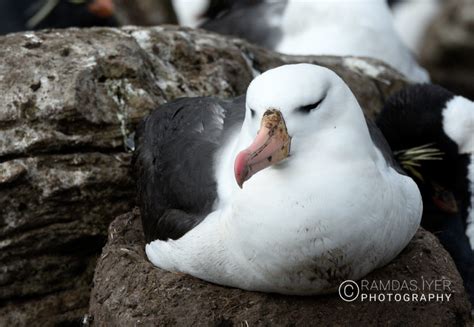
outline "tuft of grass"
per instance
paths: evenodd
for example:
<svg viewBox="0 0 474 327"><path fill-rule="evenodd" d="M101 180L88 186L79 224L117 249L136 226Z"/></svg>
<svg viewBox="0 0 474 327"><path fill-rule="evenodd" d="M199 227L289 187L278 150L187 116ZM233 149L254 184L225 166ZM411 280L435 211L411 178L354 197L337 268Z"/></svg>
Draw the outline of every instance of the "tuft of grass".
<svg viewBox="0 0 474 327"><path fill-rule="evenodd" d="M434 143L427 144L411 148L397 151L394 152L395 157L402 167L414 176L420 180L424 181L423 177L418 168L421 167L423 161L428 161L443 160L443 154L445 153L434 147L433 148Z"/></svg>

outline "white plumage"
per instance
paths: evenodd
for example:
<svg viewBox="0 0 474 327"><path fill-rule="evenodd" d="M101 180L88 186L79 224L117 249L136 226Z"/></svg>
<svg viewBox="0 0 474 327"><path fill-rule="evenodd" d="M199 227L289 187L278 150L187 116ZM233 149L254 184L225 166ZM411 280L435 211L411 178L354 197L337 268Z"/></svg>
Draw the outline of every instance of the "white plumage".
<svg viewBox="0 0 474 327"><path fill-rule="evenodd" d="M423 39L429 26L439 13L440 13L442 5L442 1L438 0L406 0L396 3L393 9L393 15L394 25L396 30L404 44L415 54L419 56L423 43Z"/></svg>
<svg viewBox="0 0 474 327"><path fill-rule="evenodd" d="M393 17L385 0L258 0L239 3L225 2L220 4L223 8L212 8L220 12L217 16L205 22L201 27L220 33L241 37L257 44L286 54L299 55L317 55L358 56L375 58L383 61L402 73L412 82L429 82L429 74L417 62L403 42L395 27ZM193 4L186 4L186 0L175 0L175 4L181 24L194 26L198 23L189 24L187 15L194 16L196 21L206 12L202 6L204 2L200 0ZM423 21L426 25L429 18L421 17L411 17L411 24L403 23L407 28ZM403 21L397 16L398 22ZM419 10L414 13L419 16ZM181 3L186 6L177 6ZM196 13L200 11L201 16Z"/></svg>
<svg viewBox="0 0 474 327"><path fill-rule="evenodd" d="M384 61L407 76L410 80L418 82L425 82L429 81L428 73L419 66L408 49L402 42L394 27L392 15L385 0L315 0L309 1L289 0L282 18L281 28L283 37L276 47L277 51L288 54L309 55L326 55L371 57Z"/></svg>
<svg viewBox="0 0 474 327"><path fill-rule="evenodd" d="M470 197L469 201L470 205L467 209L467 223L466 234L470 241L471 248L474 250L474 102L461 96L455 96L447 103L445 108L442 113L443 119L442 124L444 133L457 144L459 153L468 156L469 163L467 167L467 176L469 191Z"/></svg>
<svg viewBox="0 0 474 327"><path fill-rule="evenodd" d="M172 4L178 20L179 24L183 26L192 27L197 27L202 21L201 15L206 11L206 9L209 4L209 0L172 0Z"/></svg>

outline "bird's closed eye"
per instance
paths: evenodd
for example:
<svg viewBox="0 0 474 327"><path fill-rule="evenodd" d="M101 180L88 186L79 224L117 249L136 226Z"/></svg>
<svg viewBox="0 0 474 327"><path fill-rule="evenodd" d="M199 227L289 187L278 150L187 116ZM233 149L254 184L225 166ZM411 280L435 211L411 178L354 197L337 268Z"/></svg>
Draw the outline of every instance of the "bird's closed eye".
<svg viewBox="0 0 474 327"><path fill-rule="evenodd" d="M314 103L299 107L295 110L301 113L307 114L318 107L324 99L324 96L322 99Z"/></svg>
<svg viewBox="0 0 474 327"><path fill-rule="evenodd" d="M250 112L252 119L254 117L256 113L255 110L251 109L250 108Z"/></svg>

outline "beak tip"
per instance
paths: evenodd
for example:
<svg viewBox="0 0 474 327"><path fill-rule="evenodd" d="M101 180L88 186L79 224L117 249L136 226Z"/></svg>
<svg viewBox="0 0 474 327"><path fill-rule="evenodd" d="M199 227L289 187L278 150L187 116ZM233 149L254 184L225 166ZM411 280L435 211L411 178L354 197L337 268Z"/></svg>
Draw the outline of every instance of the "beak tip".
<svg viewBox="0 0 474 327"><path fill-rule="evenodd" d="M248 173L248 167L247 163L248 159L248 153L245 151L241 151L238 155L234 163L234 171L235 179L240 189L241 188L242 189Z"/></svg>
<svg viewBox="0 0 474 327"><path fill-rule="evenodd" d="M241 176L236 175L235 178L236 178L236 182L240 189L244 188L243 187L244 182L245 182L244 180L239 177Z"/></svg>

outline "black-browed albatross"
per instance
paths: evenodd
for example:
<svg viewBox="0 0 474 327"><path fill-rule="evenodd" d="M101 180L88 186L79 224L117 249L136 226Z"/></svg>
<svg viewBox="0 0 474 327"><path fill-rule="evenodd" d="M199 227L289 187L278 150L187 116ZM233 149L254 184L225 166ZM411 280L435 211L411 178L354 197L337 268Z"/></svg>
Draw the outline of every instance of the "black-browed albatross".
<svg viewBox="0 0 474 327"><path fill-rule="evenodd" d="M238 98L228 102L213 98L188 98L165 104L149 115L138 128L135 167L148 258L155 266L171 271L183 272L214 283L257 291L304 295L323 293L333 290L343 280L360 278L376 268L387 264L406 246L418 228L422 210L421 196L413 180L400 172L391 158L391 152L380 133L372 125L368 126L358 102L346 84L333 72L325 68L308 64L282 66L268 71L254 79L249 86L245 99Z"/></svg>
<svg viewBox="0 0 474 327"><path fill-rule="evenodd" d="M200 27L222 34L236 36L281 53L295 55L325 55L371 57L385 62L405 75L409 80L417 82L429 82L429 76L426 70L421 67L403 43L395 29L392 15L385 0L359 0L355 1L339 0L311 0L307 1L295 0L267 1L262 0L228 1L217 0L210 3L210 7L205 15L209 18Z"/></svg>

